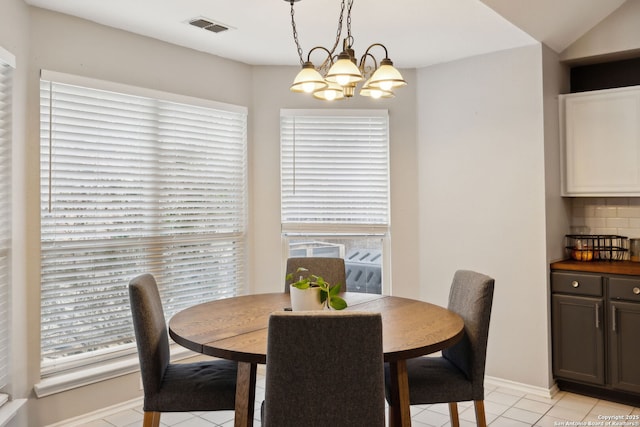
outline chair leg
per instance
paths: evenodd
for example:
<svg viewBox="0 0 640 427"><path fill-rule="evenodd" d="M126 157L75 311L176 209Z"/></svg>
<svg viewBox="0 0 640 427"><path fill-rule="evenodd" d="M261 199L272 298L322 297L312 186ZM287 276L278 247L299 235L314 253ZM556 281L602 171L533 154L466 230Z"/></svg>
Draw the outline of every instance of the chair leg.
<svg viewBox="0 0 640 427"><path fill-rule="evenodd" d="M160 417L161 413L159 412L153 412L149 411L151 412L144 412L143 425L143 427L159 427L160 423Z"/></svg>
<svg viewBox="0 0 640 427"><path fill-rule="evenodd" d="M458 413L457 402L449 402L449 409L451 422L451 426L454 427L459 427L459 418Z"/></svg>
<svg viewBox="0 0 640 427"><path fill-rule="evenodd" d="M474 405L476 414L477 427L485 427L487 426L484 405L484 401L482 400L477 400L479 401L474 401Z"/></svg>

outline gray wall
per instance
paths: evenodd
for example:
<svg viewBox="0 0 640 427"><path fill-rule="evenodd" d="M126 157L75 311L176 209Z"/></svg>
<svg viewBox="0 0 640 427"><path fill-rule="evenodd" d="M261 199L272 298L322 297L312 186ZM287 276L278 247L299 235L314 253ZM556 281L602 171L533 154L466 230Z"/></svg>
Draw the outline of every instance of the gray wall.
<svg viewBox="0 0 640 427"><path fill-rule="evenodd" d="M423 69L418 72L419 85L418 102L420 180L419 184L422 298L445 304L451 279L456 269L473 269L496 278L486 375L526 384L544 390L549 390L547 284L545 222L545 190L544 125L542 87L542 60L541 45L488 54Z"/></svg>

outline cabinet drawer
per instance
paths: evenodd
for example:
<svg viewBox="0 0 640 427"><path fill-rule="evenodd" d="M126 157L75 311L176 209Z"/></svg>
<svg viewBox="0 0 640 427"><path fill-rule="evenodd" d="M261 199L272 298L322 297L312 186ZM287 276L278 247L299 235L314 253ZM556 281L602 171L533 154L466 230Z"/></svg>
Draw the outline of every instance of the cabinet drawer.
<svg viewBox="0 0 640 427"><path fill-rule="evenodd" d="M624 300L640 302L640 279L610 278L609 281L609 298L615 300Z"/></svg>
<svg viewBox="0 0 640 427"><path fill-rule="evenodd" d="M602 276L585 274L552 272L551 279L552 292L580 295L595 296L602 296Z"/></svg>

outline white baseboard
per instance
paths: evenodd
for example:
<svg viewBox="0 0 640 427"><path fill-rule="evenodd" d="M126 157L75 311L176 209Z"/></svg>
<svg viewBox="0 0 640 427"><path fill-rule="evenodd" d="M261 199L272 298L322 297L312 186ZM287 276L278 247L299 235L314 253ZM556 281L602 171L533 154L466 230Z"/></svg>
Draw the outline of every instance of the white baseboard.
<svg viewBox="0 0 640 427"><path fill-rule="evenodd" d="M134 399L94 411L95 412L88 413L52 424L46 427L76 427L83 426L92 421L99 420L124 410L131 409L142 408L143 398L139 397Z"/></svg>
<svg viewBox="0 0 640 427"><path fill-rule="evenodd" d="M2 396L3 404L0 405L0 426L4 426L10 422L17 413L22 406L27 402L27 399L16 399L11 401L5 400L5 395Z"/></svg>
<svg viewBox="0 0 640 427"><path fill-rule="evenodd" d="M547 398L553 398L559 390L556 384L554 383L551 388L538 387L527 384L516 382L495 377L485 376L485 384L500 387L504 387L523 392L524 393Z"/></svg>
<svg viewBox="0 0 640 427"><path fill-rule="evenodd" d="M143 398L140 397L92 412L47 426L48 427L77 427L85 425L89 422L101 419L124 410L138 408L142 407ZM495 377L485 376L485 384L497 387L503 387L519 391L524 393L548 398L552 398L559 390L555 382L551 388L544 388L516 382Z"/></svg>

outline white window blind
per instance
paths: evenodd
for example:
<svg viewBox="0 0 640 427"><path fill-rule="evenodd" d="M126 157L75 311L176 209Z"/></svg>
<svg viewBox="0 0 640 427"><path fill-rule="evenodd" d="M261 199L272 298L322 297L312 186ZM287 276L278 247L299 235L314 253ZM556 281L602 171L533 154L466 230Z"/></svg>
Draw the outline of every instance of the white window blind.
<svg viewBox="0 0 640 427"><path fill-rule="evenodd" d="M281 226L285 252L283 257L312 256L341 257L345 259L346 281L342 286L346 291L377 293L390 290L389 277L390 254L389 247L389 148L388 115L387 110L281 110Z"/></svg>
<svg viewBox="0 0 640 427"><path fill-rule="evenodd" d="M43 377L134 351L134 339L128 296L128 281L139 273L150 272L157 278L167 319L179 310L196 303L241 294L244 280L246 201L246 108L215 108L80 86L42 79L41 86L41 352Z"/></svg>
<svg viewBox="0 0 640 427"><path fill-rule="evenodd" d="M294 227L311 228L312 223L328 225L336 231L341 227L362 225L387 227L389 223L388 115L386 110L281 110L281 217L283 230Z"/></svg>
<svg viewBox="0 0 640 427"><path fill-rule="evenodd" d="M9 326L10 306L10 295L9 290L10 282L11 216L11 178L12 110L12 84L13 68L0 58L0 392L7 386L9 370L9 350L10 330Z"/></svg>

